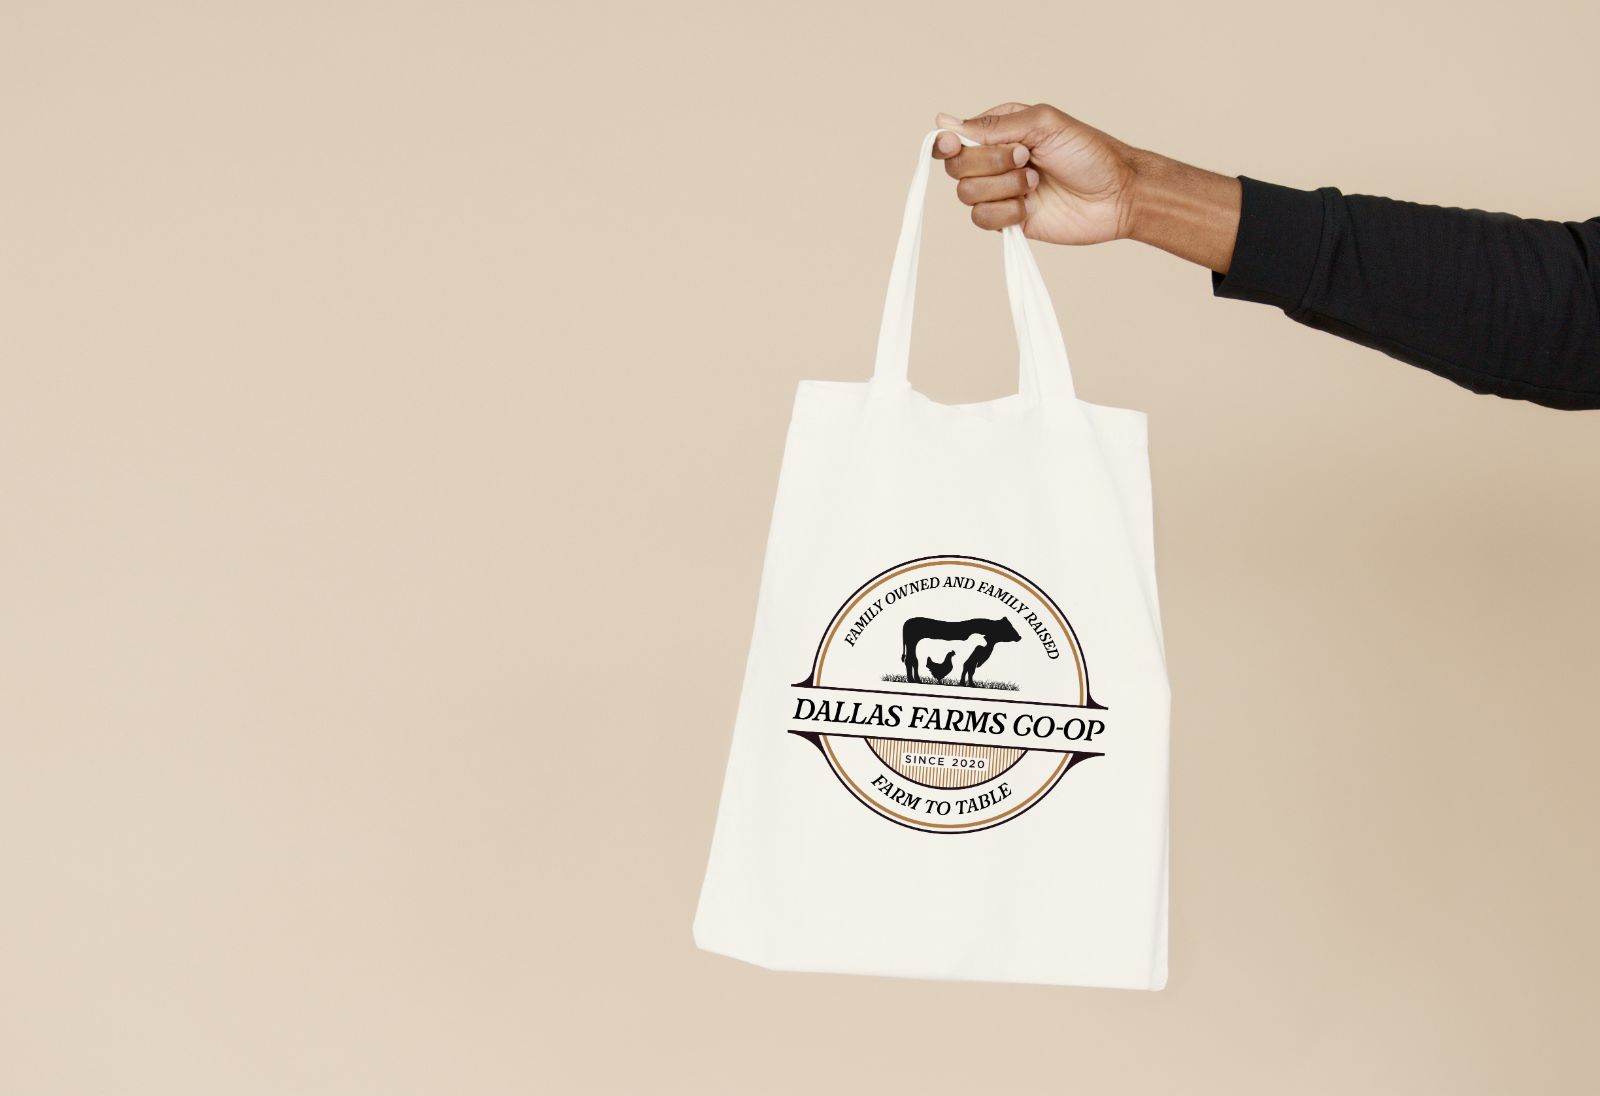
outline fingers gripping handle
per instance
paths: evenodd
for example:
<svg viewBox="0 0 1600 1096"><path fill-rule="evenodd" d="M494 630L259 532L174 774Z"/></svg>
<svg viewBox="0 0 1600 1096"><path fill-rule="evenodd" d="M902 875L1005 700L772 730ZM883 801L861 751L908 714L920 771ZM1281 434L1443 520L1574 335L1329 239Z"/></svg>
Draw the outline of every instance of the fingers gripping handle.
<svg viewBox="0 0 1600 1096"><path fill-rule="evenodd" d="M1001 231L1004 264L1010 305L1019 347L1019 391L1024 397L1074 398L1070 368L1056 316L1047 290L1020 226L1010 226ZM880 330L873 379L874 383L888 387L908 386L908 366L927 184L932 163L933 144L941 130L933 130L924 138L906 202ZM979 143L957 135L964 145L973 146Z"/></svg>

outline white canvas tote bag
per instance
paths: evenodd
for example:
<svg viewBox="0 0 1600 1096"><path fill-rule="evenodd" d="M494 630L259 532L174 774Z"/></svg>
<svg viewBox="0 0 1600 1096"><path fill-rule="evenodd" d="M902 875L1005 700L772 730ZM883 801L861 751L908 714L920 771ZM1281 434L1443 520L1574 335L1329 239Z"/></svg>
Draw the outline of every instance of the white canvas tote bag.
<svg viewBox="0 0 1600 1096"><path fill-rule="evenodd" d="M1169 694L1157 600L1145 415L1077 401L1054 309L1020 228L1001 232L1006 279L1020 351L1019 392L990 402L958 406L935 403L908 385L907 372L924 201L935 131L922 142L895 255L872 379L865 383L802 381L797 392L776 497L747 668L694 934L699 947L773 969L1153 989L1166 984Z"/></svg>

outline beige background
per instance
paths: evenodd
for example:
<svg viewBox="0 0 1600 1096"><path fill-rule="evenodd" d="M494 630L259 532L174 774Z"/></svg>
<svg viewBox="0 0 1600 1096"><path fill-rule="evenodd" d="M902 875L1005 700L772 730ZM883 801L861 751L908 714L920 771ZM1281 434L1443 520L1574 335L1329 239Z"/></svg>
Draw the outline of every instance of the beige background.
<svg viewBox="0 0 1600 1096"><path fill-rule="evenodd" d="M1481 397L1253 306L1211 299L1206 273L1132 245L1039 250L1087 399L1150 412L1161 586L1175 695L1172 983L1163 995L774 975L694 951L689 929L735 707L789 400L798 379L866 376L911 153L935 112L1047 99L1140 146L1275 181L1576 219L1599 213L1600 152L1585 138L1600 14L1591 4L1359 3L1328 10L1275 4L971 5L4 4L0 48L0 1090L8 1093L1123 1093L1578 1092L1593 1084L1597 824L1595 705L1600 419ZM1014 362L996 239L971 229L942 176L932 192L914 376L952 402L1003 394Z"/></svg>

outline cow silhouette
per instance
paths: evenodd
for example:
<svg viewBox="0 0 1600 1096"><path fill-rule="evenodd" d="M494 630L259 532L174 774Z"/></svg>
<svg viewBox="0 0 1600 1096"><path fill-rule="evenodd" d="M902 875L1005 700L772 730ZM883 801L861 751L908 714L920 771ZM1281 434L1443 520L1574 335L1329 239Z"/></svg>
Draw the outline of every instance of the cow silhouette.
<svg viewBox="0 0 1600 1096"><path fill-rule="evenodd" d="M902 657L908 682L920 683L916 648L923 639L958 641L979 635L983 642L974 646L962 664L958 685L972 686L974 672L987 661L998 643L1019 641L1020 637L1009 619L973 619L956 622L914 616L905 622L902 629L903 647Z"/></svg>

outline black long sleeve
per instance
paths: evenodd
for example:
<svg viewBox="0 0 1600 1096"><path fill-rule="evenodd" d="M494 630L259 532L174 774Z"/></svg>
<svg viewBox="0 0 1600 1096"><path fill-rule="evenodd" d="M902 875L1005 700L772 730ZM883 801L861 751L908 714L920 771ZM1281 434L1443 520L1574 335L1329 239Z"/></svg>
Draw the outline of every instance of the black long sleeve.
<svg viewBox="0 0 1600 1096"><path fill-rule="evenodd" d="M1240 225L1229 273L1212 277L1216 296L1272 304L1300 323L1341 336L1437 374L1471 390L1566 409L1600 409L1600 218L1564 223L1343 193L1333 187L1305 192L1244 177Z"/></svg>

